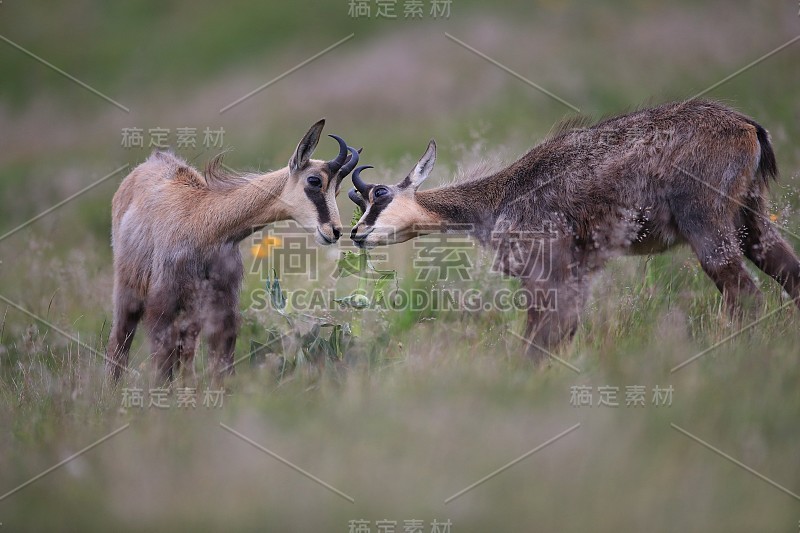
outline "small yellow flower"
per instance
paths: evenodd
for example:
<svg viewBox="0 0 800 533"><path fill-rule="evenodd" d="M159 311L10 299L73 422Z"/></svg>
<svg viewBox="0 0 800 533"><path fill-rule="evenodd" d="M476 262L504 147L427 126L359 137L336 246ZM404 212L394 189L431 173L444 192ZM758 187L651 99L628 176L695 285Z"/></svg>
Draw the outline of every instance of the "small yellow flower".
<svg viewBox="0 0 800 533"><path fill-rule="evenodd" d="M267 236L262 239L261 243L251 246L251 254L256 258L265 258L269 256L272 248L282 246L282 238L275 236Z"/></svg>
<svg viewBox="0 0 800 533"><path fill-rule="evenodd" d="M776 222L778 220L778 216L775 214L770 214L770 216L769 217L772 222Z"/></svg>

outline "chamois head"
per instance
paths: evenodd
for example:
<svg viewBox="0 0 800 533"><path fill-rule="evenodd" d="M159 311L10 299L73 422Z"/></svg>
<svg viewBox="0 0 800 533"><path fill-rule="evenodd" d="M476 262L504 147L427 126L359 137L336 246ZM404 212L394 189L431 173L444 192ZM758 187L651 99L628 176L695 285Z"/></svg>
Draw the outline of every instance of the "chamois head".
<svg viewBox="0 0 800 533"><path fill-rule="evenodd" d="M288 163L288 176L280 196L285 212L285 217L290 218L306 229L314 231L316 240L319 244L328 245L337 241L341 231L341 223L335 198L338 193L342 181L353 169L359 160L358 151L347 146L344 140L335 135L329 135L339 143L339 153L333 160L327 161L310 159L318 143L326 120L322 119L313 125L298 144Z"/></svg>
<svg viewBox="0 0 800 533"><path fill-rule="evenodd" d="M361 179L360 174L362 170L373 167L363 166L356 169L352 177L355 187L349 191L348 197L362 209L363 215L351 232L351 238L359 247L368 247L403 242L425 233L424 228L438 222L437 217L419 204L416 194L417 189L429 175L433 168L436 156L436 141L431 140L426 151L408 175L396 185L369 184Z"/></svg>

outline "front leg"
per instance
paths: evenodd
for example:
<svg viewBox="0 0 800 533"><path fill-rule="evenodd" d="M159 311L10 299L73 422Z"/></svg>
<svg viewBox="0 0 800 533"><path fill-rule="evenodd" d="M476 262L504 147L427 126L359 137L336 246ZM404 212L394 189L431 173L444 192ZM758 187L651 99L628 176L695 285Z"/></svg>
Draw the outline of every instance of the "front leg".
<svg viewBox="0 0 800 533"><path fill-rule="evenodd" d="M161 385L170 385L173 379L176 359L178 352L178 326L176 322L179 314L178 303L178 294L169 287L153 287L149 295L145 310L145 322L148 329L152 356L155 364L156 372L156 378Z"/></svg>
<svg viewBox="0 0 800 533"><path fill-rule="evenodd" d="M178 368L175 373L179 372L182 379L190 378L195 379L194 361L201 324L198 322L192 321L188 322L184 321L180 326L178 332L178 354L176 358Z"/></svg>
<svg viewBox="0 0 800 533"><path fill-rule="evenodd" d="M177 329L174 323L175 317L171 315L167 316L161 315L154 318L150 323L150 336L151 352L155 365L157 382L161 385L170 385L174 378L174 372L179 349L178 344L178 336Z"/></svg>
<svg viewBox="0 0 800 533"><path fill-rule="evenodd" d="M530 281L523 284L528 292L528 301L527 322L525 334L526 344L525 354L538 365L549 359L549 353L573 337L578 327L585 300L585 287L582 280L576 279L559 283Z"/></svg>
<svg viewBox="0 0 800 533"><path fill-rule="evenodd" d="M218 313L207 323L206 334L209 350L209 360L214 381L221 383L224 377L234 375L233 357L239 323L239 314L232 309L225 312Z"/></svg>
<svg viewBox="0 0 800 533"><path fill-rule="evenodd" d="M243 276L243 264L237 246L230 244L219 251L216 256L209 259L208 278L205 283L206 294L203 314L205 318L203 329L208 345L208 358L213 380L216 384L221 385L224 377L234 374L234 352L240 320L239 313L239 293Z"/></svg>

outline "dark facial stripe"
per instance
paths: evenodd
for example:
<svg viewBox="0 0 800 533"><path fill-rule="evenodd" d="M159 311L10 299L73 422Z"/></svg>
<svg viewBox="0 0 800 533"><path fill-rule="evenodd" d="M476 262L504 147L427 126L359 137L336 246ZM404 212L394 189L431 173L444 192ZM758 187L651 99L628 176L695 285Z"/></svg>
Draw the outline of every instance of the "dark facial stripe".
<svg viewBox="0 0 800 533"><path fill-rule="evenodd" d="M380 203L375 202L371 205L365 218L363 223L367 226L371 226L374 225L382 211L388 206L390 202Z"/></svg>
<svg viewBox="0 0 800 533"><path fill-rule="evenodd" d="M314 190L306 189L305 192L307 196L313 204L318 214L318 221L320 225L330 222L330 215L323 191L319 189Z"/></svg>

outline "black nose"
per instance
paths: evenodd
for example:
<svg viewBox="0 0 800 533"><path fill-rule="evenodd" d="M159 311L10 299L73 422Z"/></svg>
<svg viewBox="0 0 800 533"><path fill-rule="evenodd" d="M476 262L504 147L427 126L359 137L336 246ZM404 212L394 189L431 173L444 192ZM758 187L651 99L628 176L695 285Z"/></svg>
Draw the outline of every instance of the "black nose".
<svg viewBox="0 0 800 533"><path fill-rule="evenodd" d="M355 239L357 235L357 227L353 227L351 231L350 238L354 240L356 240Z"/></svg>
<svg viewBox="0 0 800 533"><path fill-rule="evenodd" d="M339 228L334 227L333 229L332 227L332 231L334 238L338 240L341 234L341 232Z"/></svg>

